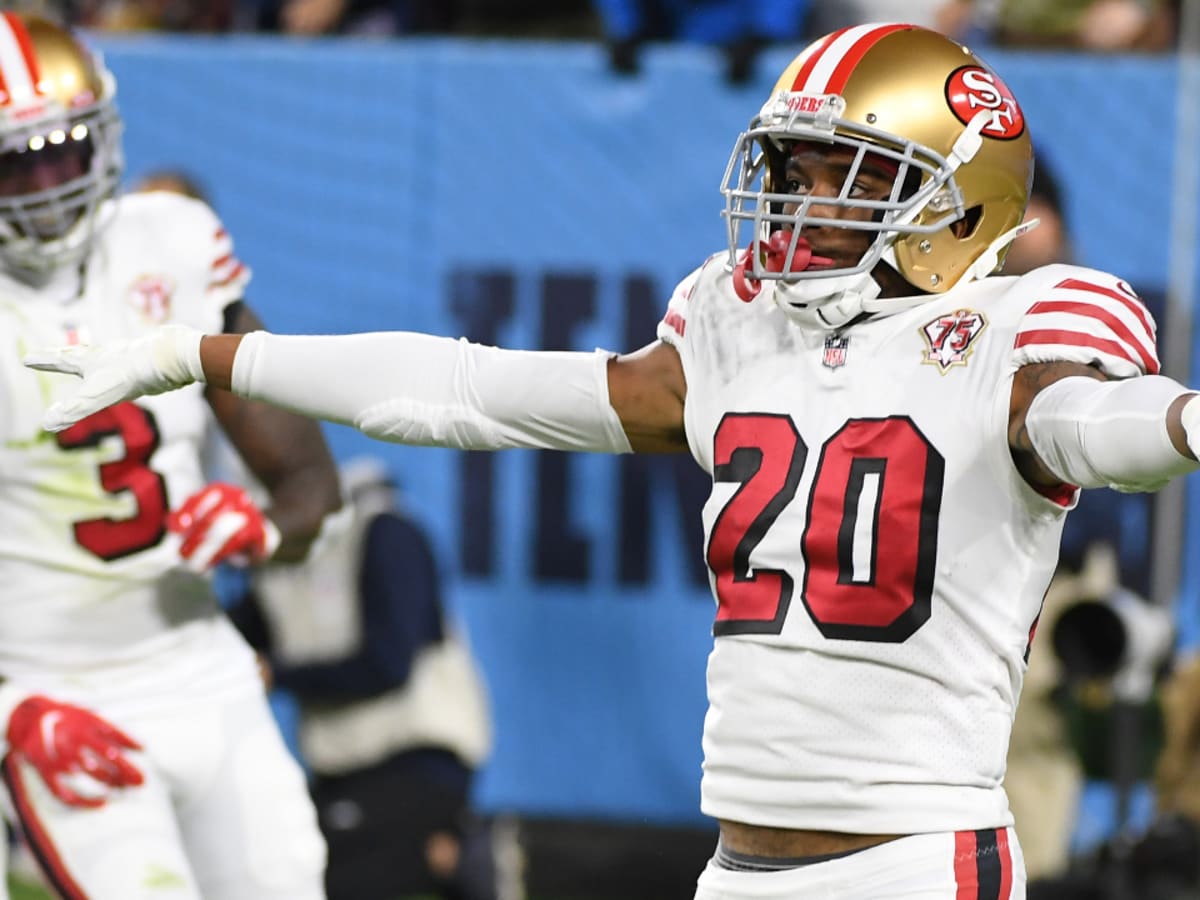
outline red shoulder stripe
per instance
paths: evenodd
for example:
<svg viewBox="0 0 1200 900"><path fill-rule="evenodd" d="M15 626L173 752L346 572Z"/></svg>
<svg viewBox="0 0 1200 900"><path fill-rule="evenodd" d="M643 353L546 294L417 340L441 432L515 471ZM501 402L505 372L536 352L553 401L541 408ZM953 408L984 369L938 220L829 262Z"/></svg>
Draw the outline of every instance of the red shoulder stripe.
<svg viewBox="0 0 1200 900"><path fill-rule="evenodd" d="M1051 345L1055 344L1086 347L1094 349L1107 355L1124 359L1136 365L1139 361L1131 357L1128 351L1121 345L1114 341L1107 340L1082 332L1051 329L1036 329L1019 333L1014 343L1014 349L1032 345ZM1152 368L1147 368L1148 374L1158 374L1159 366L1155 359Z"/></svg>
<svg viewBox="0 0 1200 900"><path fill-rule="evenodd" d="M1126 294L1108 287L1077 279L1066 279L1056 284L1055 288L1090 292L1102 295L1119 302L1131 311L1142 323L1147 333L1153 335L1155 331L1147 310L1132 291Z"/></svg>
<svg viewBox="0 0 1200 900"><path fill-rule="evenodd" d="M1158 368L1158 362L1154 354L1146 349L1144 340L1138 338L1129 327L1111 312L1093 304L1062 300L1058 301L1040 301L1030 308L1029 313L1061 312L1075 314L1103 322L1113 334L1135 348L1143 363L1145 369L1149 372ZM1149 338L1148 333L1143 336Z"/></svg>
<svg viewBox="0 0 1200 900"><path fill-rule="evenodd" d="M238 262L231 272L223 279L211 282L209 286L210 290L227 285L233 282L237 277L241 275L245 268L244 264Z"/></svg>

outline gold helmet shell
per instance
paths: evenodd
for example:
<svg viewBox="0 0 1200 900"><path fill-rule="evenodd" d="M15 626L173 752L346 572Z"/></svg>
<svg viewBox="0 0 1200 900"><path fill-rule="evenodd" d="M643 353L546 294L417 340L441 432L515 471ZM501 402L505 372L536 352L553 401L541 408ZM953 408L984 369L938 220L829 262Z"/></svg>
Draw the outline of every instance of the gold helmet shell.
<svg viewBox="0 0 1200 900"><path fill-rule="evenodd" d="M1011 92L995 72L967 48L934 31L908 24L876 23L846 28L816 40L791 61L773 88L770 98L735 146L724 184L731 268L744 245L740 226L751 224L751 240L763 241L778 229L799 234L804 226L848 227L876 233L870 248L855 268L808 269L785 262L768 272L755 254L752 276L794 283L868 273L883 259L919 292L941 293L968 277L982 277L997 269L1027 204L1033 169L1032 145L1024 116ZM781 168L788 147L799 141L833 144L854 160L841 195L820 205L871 210L870 222L852 222L826 215L823 219L783 191ZM897 170L890 196L876 201L853 200L849 187L867 154Z"/></svg>

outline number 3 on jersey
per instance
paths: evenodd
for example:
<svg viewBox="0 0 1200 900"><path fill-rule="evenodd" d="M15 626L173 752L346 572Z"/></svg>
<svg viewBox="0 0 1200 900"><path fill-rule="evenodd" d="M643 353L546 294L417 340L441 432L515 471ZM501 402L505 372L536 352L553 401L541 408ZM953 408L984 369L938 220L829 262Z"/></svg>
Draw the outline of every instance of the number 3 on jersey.
<svg viewBox="0 0 1200 900"><path fill-rule="evenodd" d="M100 485L109 494L130 493L136 502L136 513L128 519L97 518L74 522L74 533L77 544L107 562L157 545L163 539L168 506L165 484L161 475L150 468L148 462L160 443L158 426L152 414L147 410L130 402L124 402L95 413L56 435L58 445L67 450L97 446L105 437L116 436L122 440L125 451L121 458L99 464Z"/></svg>
<svg viewBox="0 0 1200 900"><path fill-rule="evenodd" d="M944 459L908 417L850 420L825 442L815 463L803 534L798 537L805 568L800 597L815 626L826 638L888 642L903 642L929 618L936 563L937 532L944 477ZM706 558L715 578L718 608L713 635L781 633L795 589L793 577L782 568L752 568L750 558L795 495L810 454L789 416L730 413L723 418L714 437L714 482L733 482L740 485L713 522ZM782 559L795 555L797 548L776 543L773 550Z"/></svg>

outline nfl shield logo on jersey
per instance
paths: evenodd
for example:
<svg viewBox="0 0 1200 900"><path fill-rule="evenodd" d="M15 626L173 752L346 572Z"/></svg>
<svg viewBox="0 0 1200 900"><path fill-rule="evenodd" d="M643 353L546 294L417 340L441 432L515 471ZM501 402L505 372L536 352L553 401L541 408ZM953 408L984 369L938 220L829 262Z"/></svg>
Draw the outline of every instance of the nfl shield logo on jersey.
<svg viewBox="0 0 1200 900"><path fill-rule="evenodd" d="M171 302L175 287L173 280L166 275L141 275L130 287L128 301L142 316L149 323L158 324L167 320L170 314Z"/></svg>
<svg viewBox="0 0 1200 900"><path fill-rule="evenodd" d="M846 364L849 337L835 334L826 335L822 362L824 366L833 369Z"/></svg>
<svg viewBox="0 0 1200 900"><path fill-rule="evenodd" d="M938 366L943 374L955 365L965 365L977 338L988 324L982 314L971 310L961 309L928 322L920 329L927 346L922 362Z"/></svg>

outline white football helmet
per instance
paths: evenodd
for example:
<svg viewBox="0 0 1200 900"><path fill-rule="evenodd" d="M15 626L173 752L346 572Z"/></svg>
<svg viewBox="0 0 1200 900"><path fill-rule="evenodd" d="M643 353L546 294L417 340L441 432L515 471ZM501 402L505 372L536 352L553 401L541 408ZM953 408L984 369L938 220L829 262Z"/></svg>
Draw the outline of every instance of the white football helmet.
<svg viewBox="0 0 1200 900"><path fill-rule="evenodd" d="M39 16L4 11L0 16L0 264L19 273L46 273L84 258L100 225L101 205L116 192L122 170L121 125L114 101L116 82L101 60L65 29Z"/></svg>

